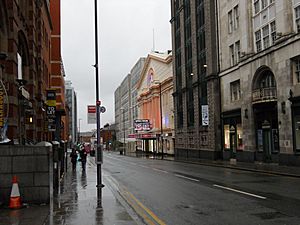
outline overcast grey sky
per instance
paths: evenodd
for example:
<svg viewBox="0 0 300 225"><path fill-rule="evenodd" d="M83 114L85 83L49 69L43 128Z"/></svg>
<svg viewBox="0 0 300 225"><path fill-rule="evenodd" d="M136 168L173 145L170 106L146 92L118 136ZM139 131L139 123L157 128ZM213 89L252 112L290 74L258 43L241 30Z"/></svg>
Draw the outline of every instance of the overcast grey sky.
<svg viewBox="0 0 300 225"><path fill-rule="evenodd" d="M131 69L140 57L146 56L153 49L153 28L155 39L155 50L164 52L171 49L171 27L169 21L171 17L170 6L170 0L98 0L98 20L100 79L100 98L103 104L106 108L106 112L101 115L101 127L106 123L114 123L114 92ZM66 73L66 79L71 81L77 93L78 113L78 118L82 118L81 125L81 131L87 131L96 128L96 125L87 125L87 105L91 105L95 104L95 70L92 66L95 62L94 39L94 0L61 0L61 14L62 24L61 28L62 40L62 56Z"/></svg>

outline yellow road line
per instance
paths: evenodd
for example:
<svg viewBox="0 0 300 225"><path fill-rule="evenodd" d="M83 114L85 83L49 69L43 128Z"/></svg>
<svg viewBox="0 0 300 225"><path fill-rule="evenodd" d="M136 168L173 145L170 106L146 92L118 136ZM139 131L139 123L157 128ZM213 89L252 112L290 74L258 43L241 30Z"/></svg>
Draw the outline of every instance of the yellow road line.
<svg viewBox="0 0 300 225"><path fill-rule="evenodd" d="M126 187L118 183L114 178L110 177L106 177L106 179L110 180L111 182L115 184L115 185L119 190L120 195L124 198L127 203L133 208L138 215L144 219L144 223L145 222L149 225L157 225L155 224L161 225L165 225L167 224L160 219L149 209L145 206L131 193L126 189Z"/></svg>
<svg viewBox="0 0 300 225"><path fill-rule="evenodd" d="M152 211L145 206L136 198L135 197L134 195L129 192L128 191L129 196L143 209L156 221L159 225L166 225L163 221L158 218Z"/></svg>

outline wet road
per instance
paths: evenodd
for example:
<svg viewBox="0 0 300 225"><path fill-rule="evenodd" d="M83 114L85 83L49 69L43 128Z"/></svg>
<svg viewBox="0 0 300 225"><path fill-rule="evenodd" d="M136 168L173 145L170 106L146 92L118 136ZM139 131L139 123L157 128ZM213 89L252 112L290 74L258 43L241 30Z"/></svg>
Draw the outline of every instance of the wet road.
<svg viewBox="0 0 300 225"><path fill-rule="evenodd" d="M110 185L120 193L128 204L137 211L138 214L149 224L160 224L183 225L187 224L208 225L208 224L215 225L238 224L249 225L257 224L300 225L300 219L299 211L300 207L300 179L296 178L270 175L244 171L234 170L223 168L181 163L172 161L166 161L128 157L115 154L106 153L104 160L104 170L108 177Z"/></svg>

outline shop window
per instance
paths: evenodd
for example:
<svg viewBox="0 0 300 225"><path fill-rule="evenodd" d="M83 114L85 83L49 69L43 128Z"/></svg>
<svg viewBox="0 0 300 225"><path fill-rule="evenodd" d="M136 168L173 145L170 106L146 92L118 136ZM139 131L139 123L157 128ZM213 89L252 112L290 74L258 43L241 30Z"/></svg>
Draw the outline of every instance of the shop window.
<svg viewBox="0 0 300 225"><path fill-rule="evenodd" d="M294 130L296 150L298 150L299 152L300 148L300 115L298 114L299 115L295 115L294 120Z"/></svg>
<svg viewBox="0 0 300 225"><path fill-rule="evenodd" d="M244 148L242 136L243 136L243 131L242 126L241 124L237 124L237 138L236 136L237 140L237 149L239 150L243 150Z"/></svg>
<svg viewBox="0 0 300 225"><path fill-rule="evenodd" d="M227 124L225 125L224 126L224 149L233 149L242 150L244 149L243 140L242 138L243 134L242 124L232 125Z"/></svg>
<svg viewBox="0 0 300 225"><path fill-rule="evenodd" d="M230 149L230 127L227 123L227 125L224 125L224 149Z"/></svg>

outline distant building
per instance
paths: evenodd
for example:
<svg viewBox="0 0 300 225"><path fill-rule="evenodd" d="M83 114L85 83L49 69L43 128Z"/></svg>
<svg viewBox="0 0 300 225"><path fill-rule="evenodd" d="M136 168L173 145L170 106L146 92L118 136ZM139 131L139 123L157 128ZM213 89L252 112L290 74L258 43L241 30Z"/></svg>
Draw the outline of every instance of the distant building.
<svg viewBox="0 0 300 225"><path fill-rule="evenodd" d="M70 135L68 141L70 141L72 145L76 143L78 139L77 140L78 135L77 130L77 95L75 91L71 81L66 81L66 103L68 104L69 110L69 125L68 123L69 129L69 133Z"/></svg>
<svg viewBox="0 0 300 225"><path fill-rule="evenodd" d="M128 75L124 79L120 85L115 92L115 115L116 135L116 140L122 143L127 143L126 147L127 151L136 151L136 144L134 138L130 138L131 135L135 133L134 128L134 120L138 117L137 94L137 84L140 78L143 67L145 62L145 58L141 57L136 63L133 67Z"/></svg>
<svg viewBox="0 0 300 225"><path fill-rule="evenodd" d="M147 57L137 85L138 118L141 122L141 124L136 124L138 149L147 152L162 152L169 154L174 154L174 107L172 95L173 93L173 77L172 56L171 52L162 53L158 52L152 52Z"/></svg>

